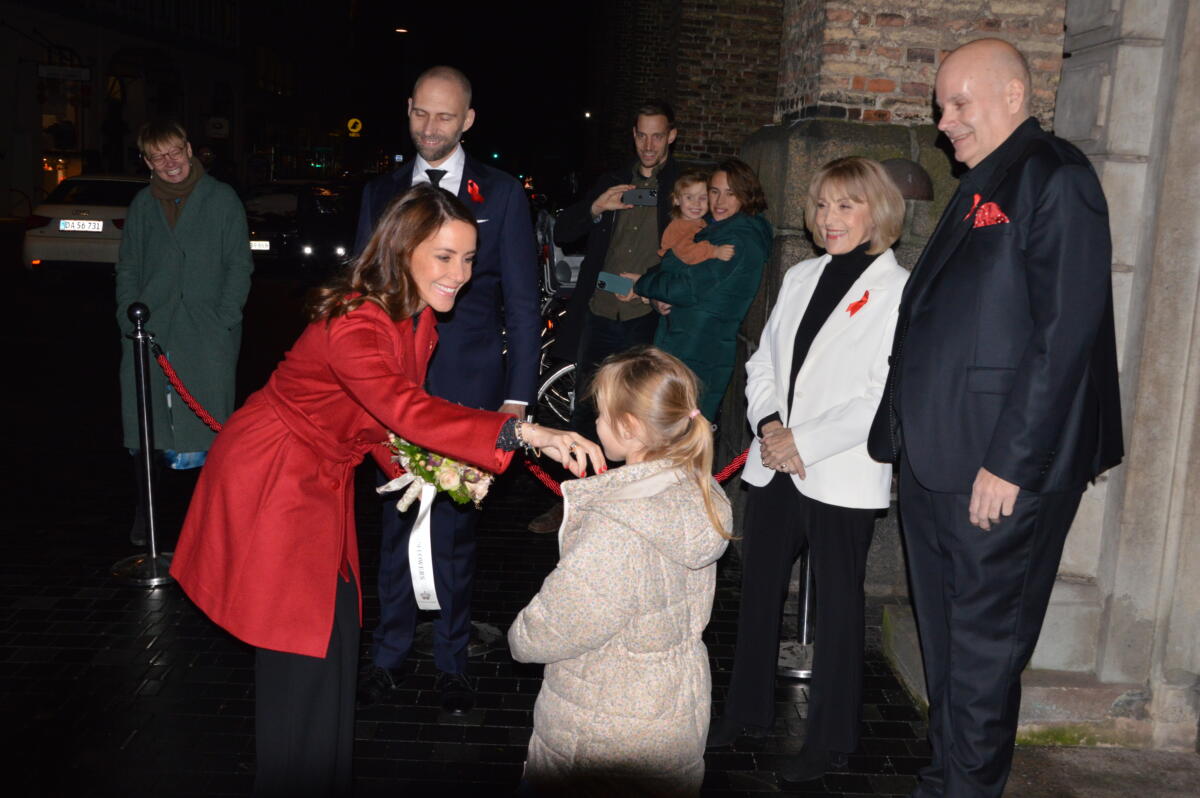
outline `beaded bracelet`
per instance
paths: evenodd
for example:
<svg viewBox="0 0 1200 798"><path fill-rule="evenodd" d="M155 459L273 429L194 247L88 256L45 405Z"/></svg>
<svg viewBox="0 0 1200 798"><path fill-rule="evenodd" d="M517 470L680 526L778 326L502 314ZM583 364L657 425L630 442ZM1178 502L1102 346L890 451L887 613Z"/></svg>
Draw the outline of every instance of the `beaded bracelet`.
<svg viewBox="0 0 1200 798"><path fill-rule="evenodd" d="M531 454L536 457L540 457L541 453L539 449L528 444L524 439L522 432L523 421L516 418L510 418L504 423L496 442L496 448L506 451L513 451L517 449L523 449L527 454Z"/></svg>

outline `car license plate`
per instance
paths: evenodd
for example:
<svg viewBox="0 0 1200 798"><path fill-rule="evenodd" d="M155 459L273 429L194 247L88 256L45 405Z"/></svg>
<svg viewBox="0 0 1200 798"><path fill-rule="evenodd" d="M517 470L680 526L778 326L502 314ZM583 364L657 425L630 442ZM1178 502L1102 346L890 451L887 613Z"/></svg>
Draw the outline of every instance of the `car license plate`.
<svg viewBox="0 0 1200 798"><path fill-rule="evenodd" d="M103 232L103 220L60 219L59 228L60 231L76 231L99 232Z"/></svg>
<svg viewBox="0 0 1200 798"><path fill-rule="evenodd" d="M263 240L250 240L250 246L251 250L270 251L270 242Z"/></svg>

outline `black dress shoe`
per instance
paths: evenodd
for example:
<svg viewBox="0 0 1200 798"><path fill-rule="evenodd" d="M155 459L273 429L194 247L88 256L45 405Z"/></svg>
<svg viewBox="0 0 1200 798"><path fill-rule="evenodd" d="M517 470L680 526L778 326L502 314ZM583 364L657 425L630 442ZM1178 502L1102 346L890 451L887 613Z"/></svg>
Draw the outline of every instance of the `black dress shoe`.
<svg viewBox="0 0 1200 798"><path fill-rule="evenodd" d="M766 735L767 729L755 726L744 726L732 720L730 716L726 715L712 722L706 740L706 748L715 748L726 747L733 744L739 736L761 737Z"/></svg>
<svg viewBox="0 0 1200 798"><path fill-rule="evenodd" d="M456 715L466 714L474 708L475 702L475 690L465 674L457 673L440 672L435 685L441 694L441 708L444 712Z"/></svg>
<svg viewBox="0 0 1200 798"><path fill-rule="evenodd" d="M828 772L845 770L848 766L848 759L846 753L810 748L804 745L796 756L786 761L777 772L780 781L786 784L800 784L818 779Z"/></svg>
<svg viewBox="0 0 1200 798"><path fill-rule="evenodd" d="M391 669L372 664L366 667L360 671L357 688L357 707L365 708L378 703L399 687L404 679L404 674L400 668Z"/></svg>

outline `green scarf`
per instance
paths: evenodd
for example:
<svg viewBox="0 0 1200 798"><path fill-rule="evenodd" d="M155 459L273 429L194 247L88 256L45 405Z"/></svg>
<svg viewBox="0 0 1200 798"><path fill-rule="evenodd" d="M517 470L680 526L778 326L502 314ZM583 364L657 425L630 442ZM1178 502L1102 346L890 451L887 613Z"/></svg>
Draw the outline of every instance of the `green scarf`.
<svg viewBox="0 0 1200 798"><path fill-rule="evenodd" d="M188 176L182 181L178 183L171 183L161 179L156 172L152 173L150 188L152 195L158 199L162 206L169 228L174 228L193 189L205 172L199 160L193 156L189 160L190 166Z"/></svg>

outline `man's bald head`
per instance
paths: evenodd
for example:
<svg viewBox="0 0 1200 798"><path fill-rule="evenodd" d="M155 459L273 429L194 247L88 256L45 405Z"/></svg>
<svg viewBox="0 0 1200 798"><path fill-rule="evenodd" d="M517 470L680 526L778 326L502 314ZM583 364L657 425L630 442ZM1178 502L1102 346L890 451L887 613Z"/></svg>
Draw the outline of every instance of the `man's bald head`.
<svg viewBox="0 0 1200 798"><path fill-rule="evenodd" d="M960 47L947 56L938 70L936 92L942 116L938 126L955 147L955 158L972 168L1005 141L1029 115L1031 88L1030 72L1026 60L1016 48L1004 40L990 38L973 41Z"/></svg>
<svg viewBox="0 0 1200 798"><path fill-rule="evenodd" d="M463 94L467 108L471 108L472 94L472 87L470 81L463 72L453 67L442 65L429 68L419 75L414 84L413 95L417 94L423 82L429 79L436 79L450 82L456 84Z"/></svg>

